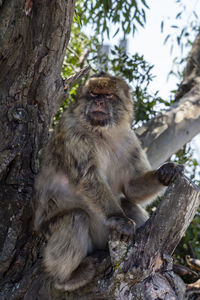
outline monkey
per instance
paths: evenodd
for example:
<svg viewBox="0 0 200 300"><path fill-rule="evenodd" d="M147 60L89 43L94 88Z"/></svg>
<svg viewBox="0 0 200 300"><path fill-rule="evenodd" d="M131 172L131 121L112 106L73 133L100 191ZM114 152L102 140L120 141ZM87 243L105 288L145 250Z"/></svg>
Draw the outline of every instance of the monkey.
<svg viewBox="0 0 200 300"><path fill-rule="evenodd" d="M176 177L183 173L183 166L168 162L156 170L152 170L145 153L141 147L139 141L131 127L134 115L130 90L129 86L124 79L101 72L90 77L82 88L80 94L63 115L44 150L40 171L35 182L35 194L36 204L34 222L35 229L44 233L47 241L44 253L44 265L47 272L53 279L55 287L66 291L72 291L85 285L91 281L95 275L95 267L90 255L96 250L105 250L107 246L110 232L115 232L117 238L127 241L133 237L135 230L147 221L148 215L145 208L162 190L164 186L168 186Z"/></svg>

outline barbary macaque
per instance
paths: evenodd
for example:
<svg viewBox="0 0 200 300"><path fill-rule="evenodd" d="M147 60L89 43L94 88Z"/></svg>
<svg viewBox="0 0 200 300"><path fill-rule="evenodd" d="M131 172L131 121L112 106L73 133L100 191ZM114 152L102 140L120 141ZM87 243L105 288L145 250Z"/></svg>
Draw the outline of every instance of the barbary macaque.
<svg viewBox="0 0 200 300"><path fill-rule="evenodd" d="M58 125L44 150L40 173L37 177L35 185L36 193L35 228L45 233L47 244L44 253L44 264L47 272L53 277L56 288L70 291L78 288L88 283L95 276L95 268L90 254L97 250L106 249L110 230L114 231L119 239L127 240L133 237L135 229L143 225L148 218L145 206L150 203L161 190L183 172L183 166L168 163L162 166L157 170L152 170L149 163L131 126L133 118L133 103L131 99L129 85L121 78L110 76L104 72L90 78L83 87L79 96L63 115Z"/></svg>

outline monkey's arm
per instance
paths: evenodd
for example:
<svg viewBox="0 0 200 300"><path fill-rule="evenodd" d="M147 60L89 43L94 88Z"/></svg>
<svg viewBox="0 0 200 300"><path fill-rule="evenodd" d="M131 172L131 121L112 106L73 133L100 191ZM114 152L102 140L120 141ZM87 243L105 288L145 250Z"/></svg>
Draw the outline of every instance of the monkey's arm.
<svg viewBox="0 0 200 300"><path fill-rule="evenodd" d="M151 202L157 194L161 191L164 186L168 186L171 182L175 180L176 177L183 173L184 167L180 165L177 165L173 163L166 163L157 170L143 172L145 173L141 175L134 179L130 179L130 181L125 185L125 189L124 191L125 195L129 200L135 202L133 203Z"/></svg>

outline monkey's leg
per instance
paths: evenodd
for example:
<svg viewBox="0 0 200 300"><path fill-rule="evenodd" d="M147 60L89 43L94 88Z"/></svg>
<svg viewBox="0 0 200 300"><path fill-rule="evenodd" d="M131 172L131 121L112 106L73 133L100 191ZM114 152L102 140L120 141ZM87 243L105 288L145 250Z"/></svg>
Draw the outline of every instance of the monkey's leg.
<svg viewBox="0 0 200 300"><path fill-rule="evenodd" d="M57 222L50 226L51 235L48 241L44 256L44 262L47 272L52 275L55 281L55 287L59 289L68 290L73 290L86 284L92 279L95 273L92 263L88 258L85 258L91 250L91 241L89 235L89 223L88 216L81 210L74 210L62 218L60 218Z"/></svg>
<svg viewBox="0 0 200 300"><path fill-rule="evenodd" d="M59 289L67 291L72 291L84 286L92 280L95 274L95 270L92 257L87 257L83 259L78 268L74 271L72 273L68 281L62 283L60 282L56 282L55 285L56 288Z"/></svg>

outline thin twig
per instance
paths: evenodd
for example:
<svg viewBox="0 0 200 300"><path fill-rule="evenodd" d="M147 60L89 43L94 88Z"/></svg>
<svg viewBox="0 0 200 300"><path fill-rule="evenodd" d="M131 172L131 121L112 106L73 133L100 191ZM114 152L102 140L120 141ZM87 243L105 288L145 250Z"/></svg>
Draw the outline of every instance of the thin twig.
<svg viewBox="0 0 200 300"><path fill-rule="evenodd" d="M80 81L89 71L90 70L90 66L87 66L83 68L74 75L68 78L64 81L64 91L67 91L71 85L76 83Z"/></svg>

